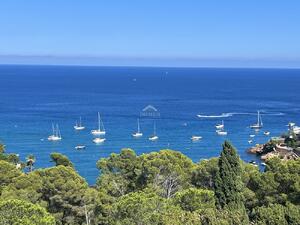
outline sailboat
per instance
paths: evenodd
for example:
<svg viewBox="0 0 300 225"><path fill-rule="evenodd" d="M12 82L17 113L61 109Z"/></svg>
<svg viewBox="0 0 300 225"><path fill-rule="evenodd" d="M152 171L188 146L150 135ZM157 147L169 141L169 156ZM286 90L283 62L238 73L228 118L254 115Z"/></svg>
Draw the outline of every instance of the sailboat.
<svg viewBox="0 0 300 225"><path fill-rule="evenodd" d="M151 141L155 141L158 140L158 136L156 134L156 125L154 121L154 130L153 135L149 137L150 142Z"/></svg>
<svg viewBox="0 0 300 225"><path fill-rule="evenodd" d="M75 130L84 130L85 128L86 127L82 126L81 120L81 116L79 119L79 125L76 120L76 125L74 127Z"/></svg>
<svg viewBox="0 0 300 225"><path fill-rule="evenodd" d="M224 122L223 119L221 124L217 124L215 127L217 128L215 129L223 129L224 127Z"/></svg>
<svg viewBox="0 0 300 225"><path fill-rule="evenodd" d="M258 111L257 116L257 123L250 126L250 128L255 129L259 129L263 127L263 124L262 119L260 113L260 111Z"/></svg>
<svg viewBox="0 0 300 225"><path fill-rule="evenodd" d="M103 123L101 120L100 114L98 111L98 128L97 130L93 130L90 132L94 135L105 135L106 133ZM101 124L102 126L102 131L101 128Z"/></svg>
<svg viewBox="0 0 300 225"><path fill-rule="evenodd" d="M137 119L137 132L133 133L132 136L136 138L144 136L143 135L143 134L140 130L140 126L139 119Z"/></svg>
<svg viewBox="0 0 300 225"><path fill-rule="evenodd" d="M58 141L62 139L59 128L58 124L57 124L55 129L54 124L52 124L52 133L53 131L52 136L51 134L48 138L49 141Z"/></svg>

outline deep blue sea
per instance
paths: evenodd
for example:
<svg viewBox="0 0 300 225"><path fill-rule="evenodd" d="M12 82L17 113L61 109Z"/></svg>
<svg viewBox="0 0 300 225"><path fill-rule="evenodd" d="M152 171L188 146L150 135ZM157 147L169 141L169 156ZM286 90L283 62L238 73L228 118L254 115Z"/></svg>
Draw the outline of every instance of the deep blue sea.
<svg viewBox="0 0 300 225"><path fill-rule="evenodd" d="M226 139L230 140L236 146L242 159L246 161L253 160L260 161L254 156L246 153L246 149L251 146L248 142L250 134L255 133L248 126L255 123L257 110L261 110L264 127L255 137L252 145L266 142L270 137L279 135L287 130L286 124L290 121L300 124L300 70L276 69L229 69L195 68L95 67L63 66L24 66L2 65L0 69L0 139L7 147L7 152L19 153L23 160L29 154L34 154L37 159L35 168L46 167L53 165L49 157L50 153L56 151L67 155L75 165L77 170L90 184L94 184L99 173L96 167L96 163L99 158L108 156L113 152L118 152L123 148L132 148L139 154L168 148L181 151L196 162L202 159L218 156L222 142ZM132 138L131 133L136 130L136 122L142 110L149 105L153 106L160 112L160 117L155 119L147 117L140 117L141 128L144 135L140 140ZM97 127L97 111L101 113L106 132L106 142L100 145L95 145L90 130ZM52 133L51 123L59 123L63 141L52 143L46 139ZM214 125L224 120L225 126L229 134L225 137L216 135ZM79 132L74 131L73 127L80 116L82 117L82 123L86 126L86 130ZM151 142L147 139L153 132L153 120L156 120L158 142ZM190 139L192 135L199 135L203 137L202 141L193 143ZM86 145L86 149L79 151L73 148L79 144ZM267 129L272 134L268 137L262 133ZM197 114L206 115L198 119ZM223 113L224 117L217 117Z"/></svg>

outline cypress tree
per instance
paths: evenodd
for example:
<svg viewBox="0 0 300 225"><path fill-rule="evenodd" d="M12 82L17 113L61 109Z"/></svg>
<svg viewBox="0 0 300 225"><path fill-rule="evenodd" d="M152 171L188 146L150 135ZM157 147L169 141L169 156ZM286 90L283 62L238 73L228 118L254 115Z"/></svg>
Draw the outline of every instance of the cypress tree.
<svg viewBox="0 0 300 225"><path fill-rule="evenodd" d="M219 208L223 208L228 205L239 205L242 201L241 193L242 189L241 172L240 160L234 147L226 140L223 145L223 149L219 158L218 165L218 169L215 180L215 192L217 205Z"/></svg>

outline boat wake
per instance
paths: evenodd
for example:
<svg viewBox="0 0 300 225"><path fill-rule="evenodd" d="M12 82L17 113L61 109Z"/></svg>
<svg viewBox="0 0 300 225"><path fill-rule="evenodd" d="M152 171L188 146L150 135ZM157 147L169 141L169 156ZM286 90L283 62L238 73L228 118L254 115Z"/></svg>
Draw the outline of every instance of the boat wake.
<svg viewBox="0 0 300 225"><path fill-rule="evenodd" d="M235 112L231 112L227 113L223 113L219 115L208 115L198 114L197 117L200 118L224 118L231 117L235 115L256 115L256 113L251 113ZM285 115L285 113L279 112L274 112L274 113L263 112L262 115L265 116L281 116Z"/></svg>
<svg viewBox="0 0 300 225"><path fill-rule="evenodd" d="M223 113L219 115L204 115L198 114L197 117L202 118L224 118L233 116L233 114L231 113Z"/></svg>

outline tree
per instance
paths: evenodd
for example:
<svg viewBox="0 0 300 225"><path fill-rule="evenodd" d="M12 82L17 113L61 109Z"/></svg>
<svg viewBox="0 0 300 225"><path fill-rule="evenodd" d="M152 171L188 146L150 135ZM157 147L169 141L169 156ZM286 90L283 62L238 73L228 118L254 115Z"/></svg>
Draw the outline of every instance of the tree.
<svg viewBox="0 0 300 225"><path fill-rule="evenodd" d="M73 166L72 162L68 159L68 157L62 154L58 153L54 152L56 153L51 153L50 158L51 156L52 162L54 162L56 166L61 166L59 165L66 166L73 167Z"/></svg>
<svg viewBox="0 0 300 225"><path fill-rule="evenodd" d="M24 201L16 200L7 200L9 201L4 201L0 202L0 224L24 225L55 225L55 221L54 217L49 214L45 209L37 205L32 204Z"/></svg>
<svg viewBox="0 0 300 225"><path fill-rule="evenodd" d="M223 149L219 158L218 165L218 169L215 180L215 188L216 202L219 209L225 209L229 214L234 211L237 218L235 220L242 224L248 224L248 215L247 217L245 206L244 207L242 192L244 188L241 177L242 173L239 156L238 156L234 147L226 140L223 145Z"/></svg>
<svg viewBox="0 0 300 225"><path fill-rule="evenodd" d="M97 166L101 173L97 183L99 188L106 189L111 196L119 197L128 193L134 191L141 189L143 185L141 179L141 167L142 169L141 159L137 156L133 150L129 149L122 149L119 155L115 153L111 154L109 158L105 159L104 157L97 162Z"/></svg>
<svg viewBox="0 0 300 225"><path fill-rule="evenodd" d="M32 172L34 164L36 160L35 156L31 154L27 156L26 159L26 167L28 167L30 172Z"/></svg>
<svg viewBox="0 0 300 225"><path fill-rule="evenodd" d="M242 182L241 181L241 171L240 160L238 156L234 147L227 141L225 141L218 163L218 169L215 180L215 190L217 205L222 208L227 205L232 203L235 204L239 204L241 201Z"/></svg>
<svg viewBox="0 0 300 225"><path fill-rule="evenodd" d="M209 190L199 189L194 188L190 188L183 191L179 192L178 191L174 197L173 201L175 205L179 205L183 210L193 212L199 210L204 210L210 208L215 209L215 201L214 192Z"/></svg>
<svg viewBox="0 0 300 225"><path fill-rule="evenodd" d="M255 208L252 213L253 221L254 219L255 224L260 225L288 225L288 224L285 218L285 210L284 206L277 204L272 204L268 207L264 206Z"/></svg>
<svg viewBox="0 0 300 225"><path fill-rule="evenodd" d="M194 186L200 188L204 188L213 190L214 188L214 181L218 168L218 158L210 158L212 159L204 160L203 160L199 163L197 165L193 170L192 172L192 176L191 181Z"/></svg>
<svg viewBox="0 0 300 225"><path fill-rule="evenodd" d="M5 161L0 160L0 196L1 194L2 188L3 188L9 184L13 182L11 181L16 177L20 176L22 173L20 170L16 169L16 166L9 163Z"/></svg>
<svg viewBox="0 0 300 225"><path fill-rule="evenodd" d="M177 207L170 204L169 205L169 201L153 193L153 190L148 189L146 192L133 192L121 197L117 202L113 204L113 213L111 217L111 223L109 224L136 225L179 225L184 224L189 225L200 224L199 216L195 213L184 211Z"/></svg>
<svg viewBox="0 0 300 225"><path fill-rule="evenodd" d="M37 203L47 209L56 219L57 224L70 224L74 225L81 224L86 221L85 214L85 210L84 206L88 203L85 202L85 194L88 188L86 181L76 173L74 169L70 167L60 166L36 170L28 174L23 174L15 178L12 183L5 187L2 192L1 199L18 199L30 202L35 204Z"/></svg>
<svg viewBox="0 0 300 225"><path fill-rule="evenodd" d="M159 191L162 196L166 198L172 198L176 192L180 190L191 186L191 175L194 165L192 161L187 157L181 153L177 151L167 150L162 150L158 152L152 152L148 154L141 155L143 168L142 175L143 179L147 187L151 187Z"/></svg>

